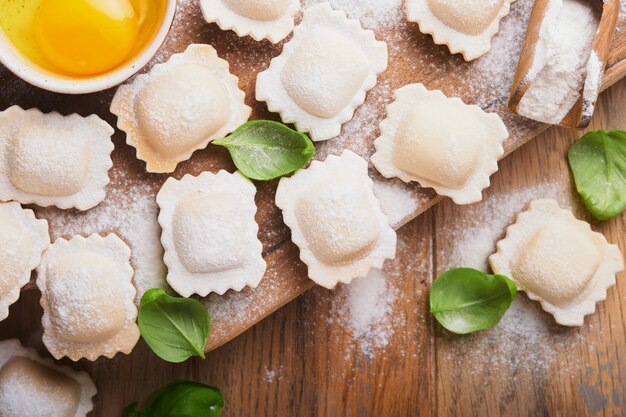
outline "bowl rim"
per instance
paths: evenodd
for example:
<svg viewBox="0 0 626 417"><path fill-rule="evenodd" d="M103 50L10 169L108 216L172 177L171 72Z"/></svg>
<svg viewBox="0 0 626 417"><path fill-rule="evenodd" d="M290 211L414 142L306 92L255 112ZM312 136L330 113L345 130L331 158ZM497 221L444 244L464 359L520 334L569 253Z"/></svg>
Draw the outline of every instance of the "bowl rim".
<svg viewBox="0 0 626 417"><path fill-rule="evenodd" d="M121 84L143 69L156 55L158 51L165 41L170 31L174 21L178 0L166 0L166 11L158 31L144 50L133 59L123 66L104 75L83 79L72 79L59 76L40 68L28 60L10 41L2 29L0 27L0 62L10 71L18 77L32 85L53 92L67 94L88 94L106 90Z"/></svg>

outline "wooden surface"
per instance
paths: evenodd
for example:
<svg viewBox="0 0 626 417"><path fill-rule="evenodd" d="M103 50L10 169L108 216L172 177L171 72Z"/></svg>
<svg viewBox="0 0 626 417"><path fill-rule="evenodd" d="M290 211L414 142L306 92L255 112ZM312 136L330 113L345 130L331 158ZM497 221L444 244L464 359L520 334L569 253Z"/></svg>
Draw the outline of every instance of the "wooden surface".
<svg viewBox="0 0 626 417"><path fill-rule="evenodd" d="M555 325L553 319L522 294L497 329L465 337L451 335L440 328L427 314L427 296L431 281L453 263L463 260L463 242L468 250L487 242L487 253L504 230L512 209L535 197L556 197L564 204L573 204L578 215L585 213L571 196L570 176L564 155L569 145L582 133L552 128L503 161L483 204L460 208L446 200L399 230L399 257L386 265L385 273L394 297L393 308L383 319L392 322L380 332L387 335L387 344L375 347L378 333L356 339L350 328L350 315L337 311L345 302L346 286L332 292L317 287L234 340L208 354L206 361L196 359L180 365L167 364L155 358L142 341L132 354L90 364L83 361L76 367L89 370L99 389L94 417L117 417L126 403L145 398L156 388L177 378L192 379L219 386L227 398L225 417L255 416L280 417L365 417L466 416L485 417L592 416L615 417L626 415L626 274L619 274L617 285L609 290L607 301L599 304L597 313L587 318L582 328L570 329ZM18 337L27 345L41 348L40 310L37 291L28 291L12 309L9 318L0 324L0 339ZM626 81L622 81L601 96L598 110L590 129L626 129ZM626 252L626 215L593 227Z"/></svg>
<svg viewBox="0 0 626 417"><path fill-rule="evenodd" d="M508 154L532 138L546 127L513 115L507 110L508 95L524 36L526 24L532 5L532 0L518 0L513 4L511 14L503 21L491 53L471 63L467 63L458 55L450 55L446 47L434 45L431 38L420 33L416 25L406 21L401 10L391 16L382 16L379 22L371 16L365 16L364 23L375 30L378 38L387 41L390 51L389 69L380 77L378 85L368 94L365 104L358 109L353 120L345 125L340 137L317 145L317 159L349 148L368 158L373 150L372 144L378 133L377 125L385 116L385 107L393 98L393 90L409 83L422 82L428 87L441 89L450 96L458 96L467 102L478 104L486 110L499 113L512 134L504 147ZM153 198L167 176L147 174L143 163L136 159L134 149L124 144L124 135L118 131L114 137L113 170L106 200L88 213L34 208L38 216L50 220L52 238L77 234L116 232L131 245L136 273L135 279L140 291L164 284L165 269L160 251L158 231L147 234L141 229L132 229L147 218L156 224L157 209ZM239 293L228 292L224 297L211 296L205 301L213 317L213 331L206 350L211 350L232 339L313 286L306 276L306 267L297 260L298 250L290 241L289 234L273 201L276 182L258 184L257 204L259 208L257 217L268 270L260 286L256 290L246 289ZM271 58L279 54L281 46L239 37L204 22L196 1L185 1L180 4L172 32L154 62L164 61L173 53L183 51L190 42L203 42L215 46L220 56L230 63L232 72L240 78L240 85L247 93L247 103L254 108L252 118L277 118L267 112L263 103L256 102L253 97L256 74L267 67ZM29 86L0 67L0 110L16 103L26 108L38 107L45 111L57 110L63 113L97 114L114 126L116 121L108 110L114 90L91 95L72 97L49 93ZM203 171L234 170L225 150L210 145L206 150L196 152L190 160L182 164L173 175L178 178L187 173L197 174ZM396 185L414 204L397 223L398 227L442 200L430 190L422 190L415 184L408 186L384 179L372 169L370 173L375 180ZM604 83L608 86L626 74L626 31L619 31L612 46ZM148 246L156 246L156 252L146 255L141 263L135 258ZM148 203L147 207L138 207L137 199ZM353 1L334 0L341 6ZM309 3L317 0L302 0Z"/></svg>
<svg viewBox="0 0 626 417"><path fill-rule="evenodd" d="M227 398L226 416L365 416L388 417L424 415L527 416L626 415L625 366L626 332L622 307L626 289L621 281L609 294L608 300L580 331L563 329L553 325L551 319L521 295L512 320L495 330L471 337L453 337L434 325L426 312L429 282L471 247L475 232L477 244L486 238L477 218L488 224L509 196L517 196L522 189L551 192L566 200L570 182L563 151L580 133L552 129L503 162L483 205L456 208L447 200L399 230L399 256L384 269L393 292L392 313L385 316L384 337L368 335L355 339L344 305L349 290L343 287L334 292L316 288L232 342L210 353L205 361L193 360L181 365L167 365L153 356L142 342L131 355L76 365L91 372L99 388L94 417L115 417L131 401L144 398L156 388L176 378L195 379L221 387ZM477 78L479 64L466 64L457 56L451 57L444 47L437 47L412 24L376 30L381 38L406 44L393 47L391 65L383 89L367 97L381 108L391 99L390 92L403 84L419 81L502 114L513 134L506 148L510 153L544 128L505 114L507 85L464 85L460 80ZM272 202L275 184L261 184L259 195L259 220L269 271L260 289L207 301L215 317L210 349L224 343L312 286ZM191 39L211 43L229 60L247 93L253 91L254 72L268 65L268 54L276 55L280 49L263 42L263 54L259 55L257 43L221 31L199 20L196 6L179 12L179 28L166 46L166 52L180 51ZM0 109L12 104L85 114L96 112L113 124L114 120L107 110L113 92L69 98L34 90L0 69ZM47 354L41 344L39 292L27 290L0 327L0 339L15 337ZM117 133L112 189L148 182L154 192L166 176L148 176ZM592 127L626 128L623 104L626 99L626 84L621 83L602 99ZM232 169L224 152L212 146L181 166L174 176L226 167ZM626 72L626 36L619 36L613 46L605 83L612 84ZM597 227L626 250L624 217ZM377 131L369 130L351 141L347 136L334 141L367 154ZM412 188L419 214L438 201L431 193ZM268 117L249 95L248 103L255 106L255 117ZM332 143L318 147L321 156L336 149ZM39 210L39 215L56 216L55 210ZM385 114L380 110L370 124L375 125ZM528 6L529 1L517 0L515 8Z"/></svg>

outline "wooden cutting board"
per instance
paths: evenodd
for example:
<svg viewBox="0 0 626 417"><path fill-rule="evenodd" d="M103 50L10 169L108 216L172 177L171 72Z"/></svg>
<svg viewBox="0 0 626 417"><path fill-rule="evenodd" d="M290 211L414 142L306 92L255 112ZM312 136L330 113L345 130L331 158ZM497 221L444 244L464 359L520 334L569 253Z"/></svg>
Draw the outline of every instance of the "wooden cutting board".
<svg viewBox="0 0 626 417"><path fill-rule="evenodd" d="M480 105L483 109L500 114L512 135L504 146L507 154L529 141L547 127L510 114L506 107L509 92L532 4L532 0L519 0L513 4L511 13L503 22L491 53L469 64L458 55L450 55L446 47L434 45L431 37L420 33L416 24L407 22L399 0L386 0L368 11L365 5L377 2L354 0L335 0L339 8L345 8L351 17L358 18L389 45L390 65L368 97L338 138L317 145L317 160L350 148L368 159L373 150L372 144L378 133L378 124L385 116L385 106L393 99L393 90L410 83L421 82L431 89L440 89L449 96L460 96L465 102ZM126 145L122 132L116 132L111 178L106 201L87 213L32 207L39 217L50 220L52 238L82 234L117 232L132 248L137 284L141 291L156 285L163 285L166 271L162 259L154 196L168 176L145 173L145 164L135 158L134 149ZM277 181L258 184L257 215L268 271L259 287L221 296L211 296L204 300L213 318L212 331L207 350L211 350L235 337L313 286L307 275L306 267L299 260L297 247L290 241L290 234L273 202ZM256 74L268 67L270 59L279 54L283 46L239 37L203 20L197 2L181 1L171 35L153 63L165 61L172 53L182 52L189 43L208 43L216 48L219 55L231 64L231 71L240 78L240 85L247 95L247 102L253 109L252 119L268 118L277 119L276 115L268 113L264 104L253 100ZM25 108L38 107L44 111L58 111L62 113L97 114L115 127L116 119L108 110L114 90L83 96L64 96L37 89L27 84L0 67L0 110L16 104ZM441 200L432 191L384 179L372 169L370 173L377 183L377 192L395 227L400 227ZM196 152L190 160L180 165L173 176L179 178L188 173L196 175L204 171L235 170L228 155L223 149L211 145L207 149ZM607 88L626 74L626 32L618 29L613 44L603 87ZM303 0L305 6L318 0ZM31 284L26 290L36 291Z"/></svg>

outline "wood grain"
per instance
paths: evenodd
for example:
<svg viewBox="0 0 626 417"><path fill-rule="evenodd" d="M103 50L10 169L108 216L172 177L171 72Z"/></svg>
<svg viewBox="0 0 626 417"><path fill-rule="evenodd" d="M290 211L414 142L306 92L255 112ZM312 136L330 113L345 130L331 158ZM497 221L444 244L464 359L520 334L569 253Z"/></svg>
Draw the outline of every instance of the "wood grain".
<svg viewBox="0 0 626 417"><path fill-rule="evenodd" d="M376 27L377 37L387 41L390 47L390 65L351 123L346 124L340 137L317 145L317 158L349 148L368 158L373 150L373 142L379 131L375 128L385 115L385 107L392 99L392 91L408 83L421 82L429 87L442 89L446 94L459 96L467 102L479 104L488 111L499 113L512 134L505 145L507 155L548 127L511 115L507 109L508 93L517 59L515 52L500 57L497 48L521 48L521 40L515 39L496 45L493 54L473 63L467 63L458 55L451 56L445 47L434 45L431 38L420 33L416 25L400 19L391 26ZM284 226L280 212L273 203L276 182L258 184L257 204L259 208L257 216L264 253L269 268L260 286L253 290L247 289L239 293L228 292L224 297L209 297L207 304L213 316L214 329L206 349L211 350L232 339L313 286L306 277L304 266L288 255L298 251L289 240L289 230ZM173 53L182 51L192 42L209 43L216 48L220 56L230 63L232 72L240 78L240 85L247 95L246 101L253 109L252 119L277 117L268 113L264 105L253 100L256 74L267 67L271 58L279 54L281 46L237 37L233 32L225 32L203 21L198 5L194 2L186 2L179 9L172 31L156 61L162 61ZM84 115L95 113L114 126L116 122L108 107L114 90L83 96L66 96L45 92L28 85L6 71L0 71L0 110L16 103L25 108L38 107L45 111L59 111L64 114L75 112ZM145 197L152 200L167 176L146 173L144 164L135 158L134 149L124 143L124 134L118 131L114 136L115 150L112 156L114 161L108 199L95 210L129 212L127 195L146 188ZM196 152L190 160L179 165L173 176L179 178L188 173L195 175L203 171L234 170L226 151L210 145L206 150ZM626 74L626 33L618 32L610 54L604 84L605 88ZM424 190L414 183L405 189L417 204L415 210L407 214L397 226L404 224L442 200L431 190ZM507 33L507 22L523 35L523 26L532 5L531 0L519 0L513 4L511 15L503 23L503 31ZM51 219L66 216L61 210L33 208L39 217ZM53 236L67 236L66 223L60 220L52 229ZM101 233L116 232L125 238L124 231L112 221ZM369 173L378 181L385 181L373 168ZM118 198L110 197L114 189ZM155 281L162 281L163 277L157 276Z"/></svg>
<svg viewBox="0 0 626 417"><path fill-rule="evenodd" d="M626 371L622 356L626 331L624 324L624 273L619 273L617 286L609 291L607 301L599 304L597 313L587 318L583 327L570 329L556 325L551 317L523 295L517 300L525 313L502 328L464 338L454 337L439 328L435 331L437 380L437 415L446 416L620 416L625 414L626 387L625 383ZM571 179L565 156L566 149L582 134L575 131L551 129L504 162L488 193L490 199L476 208L461 208L445 203L435 208L437 252L435 256L437 265L444 265L463 229L472 227L476 213L491 213L488 201L495 201L495 209L505 210L507 203L525 190L536 189L538 196L556 198L563 204L573 205L578 216L588 219L581 205L572 194ZM589 129L626 129L626 116L621 108L626 96L626 82L621 82L600 99L599 109ZM594 224L594 229L605 234L610 242L618 244L623 253L626 248L624 229L626 216L622 215L612 221ZM435 275L443 272L443 268L438 267ZM478 223L490 222L488 218Z"/></svg>
<svg viewBox="0 0 626 417"><path fill-rule="evenodd" d="M469 227L491 227L493 211L525 189L546 190L545 197L555 197L574 206L576 214L584 218L584 211L571 193L570 178L564 152L581 134L575 131L552 128L503 161L482 204L462 208L445 201L399 230L399 257L386 265L385 272L397 295L391 316L399 320L387 345L371 350L363 349L362 340L355 337L336 309L345 303L345 286L333 292L316 287L229 343L209 353L205 361L193 360L181 365L171 365L155 359L142 342L131 356L119 356L112 360L99 360L93 365L82 362L77 367L90 370L98 386L97 409L90 417L118 417L126 404L139 399L145 400L155 387L180 377L220 386L228 402L224 417L248 416L287 417L402 417L425 416L452 417L623 416L626 412L626 344L625 273L620 273L617 285L609 291L607 299L579 330L556 326L552 318L522 294L518 299L522 312L516 320L490 331L468 337L454 336L442 330L428 315L427 302L429 284L449 265L461 237ZM38 347L41 353L39 293L28 291L12 309L9 318L0 324L0 338L19 337L25 344ZM626 129L626 116L622 108L626 98L626 80L603 94L590 129ZM626 252L626 215L610 221L593 225Z"/></svg>
<svg viewBox="0 0 626 417"><path fill-rule="evenodd" d="M146 399L154 389L177 378L193 379L221 387L228 401L225 416L371 416L382 417L427 416L621 416L626 414L626 360L626 309L622 307L626 293L623 273L607 299L581 329L568 330L555 326L549 317L522 295L519 300L525 313L519 317L519 330L511 326L462 339L443 332L427 315L427 293L431 280L442 272L454 252L457 239L465 232L467 219L485 218L488 207L524 189L547 183L556 183L567 199L571 184L563 152L581 133L552 129L504 160L482 205L456 208L448 199L399 230L399 256L384 269L396 294L392 317L399 321L385 346L364 350L362 339L356 339L336 308L345 303L345 287L331 293L318 287L292 303L284 305L312 286L272 202L275 184L262 184L259 197L261 231L270 271L260 289L218 301L240 306L242 300L253 314L245 315L243 324L228 315L215 321L211 349L222 344L282 306L276 313L238 338L208 354L206 361L194 360L176 366L157 360L141 341L132 355L73 365L91 372L100 391L91 417L117 417L129 402ZM406 59L398 59L391 70L406 74L392 85L421 80L450 93L456 91L455 82L473 70L409 26L401 30L410 31L415 47ZM112 92L70 99L32 89L0 70L0 109L14 103L83 114L96 111L113 123L107 109ZM193 7L178 17L186 22L185 32L193 33L194 39L215 43L222 56L230 56L246 90L251 91L255 79L246 73L268 63L254 54L243 62L240 58L258 46L198 21ZM16 337L47 355L41 341L39 291L26 291L0 326L0 339ZM591 128L626 128L623 106L626 99L626 82L622 82L602 96ZM115 138L115 161L132 180L159 183L166 177L146 175L119 134ZM225 153L214 148L196 155L174 175L230 166ZM605 84L613 84L626 72L626 35L615 39ZM622 217L594 227L626 250L626 218ZM506 148L510 153L546 127L528 124ZM439 200L417 190L422 212ZM421 54L435 62L436 70L425 64L415 68ZM506 107L506 96L492 102L493 110ZM189 38L171 39L168 51L176 48ZM263 44L274 55L280 49ZM464 92L469 102L475 92ZM267 116L257 105L257 116Z"/></svg>

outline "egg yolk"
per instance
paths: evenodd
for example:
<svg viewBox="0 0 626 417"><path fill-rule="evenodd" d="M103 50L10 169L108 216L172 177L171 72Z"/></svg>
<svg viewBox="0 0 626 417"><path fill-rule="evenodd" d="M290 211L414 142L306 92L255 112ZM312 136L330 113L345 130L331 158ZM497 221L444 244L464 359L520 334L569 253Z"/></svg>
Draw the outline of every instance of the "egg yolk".
<svg viewBox="0 0 626 417"><path fill-rule="evenodd" d="M53 65L70 74L81 75L94 75L113 69L127 59L133 50L138 36L140 23L138 14L129 0L44 0L36 14L35 27L36 42L43 56Z"/></svg>

